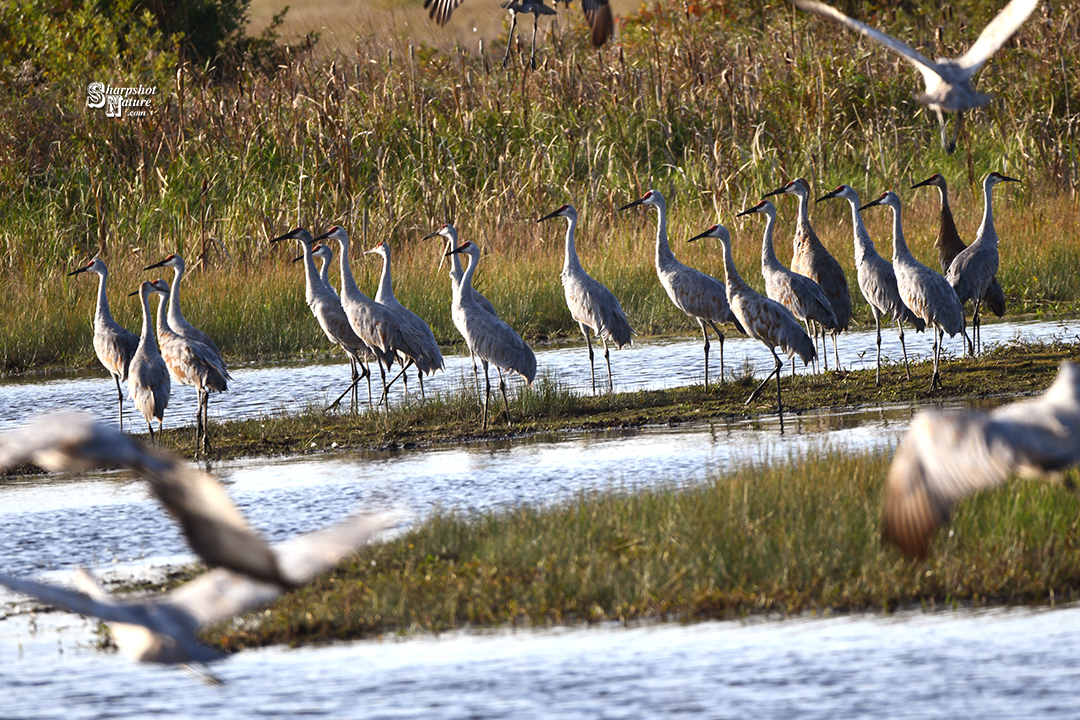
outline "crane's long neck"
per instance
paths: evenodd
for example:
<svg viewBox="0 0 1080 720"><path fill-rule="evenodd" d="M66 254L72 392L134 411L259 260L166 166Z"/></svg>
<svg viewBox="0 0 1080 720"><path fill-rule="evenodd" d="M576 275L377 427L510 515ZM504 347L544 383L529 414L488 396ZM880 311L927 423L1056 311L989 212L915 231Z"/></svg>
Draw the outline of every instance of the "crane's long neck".
<svg viewBox="0 0 1080 720"><path fill-rule="evenodd" d="M808 212L809 204L809 199L808 195L801 193L795 193L798 199L797 223L793 242L797 242L801 239L809 240L812 233Z"/></svg>
<svg viewBox="0 0 1080 720"><path fill-rule="evenodd" d="M166 298L159 294L159 298L157 314L157 333L159 337L172 331L168 321L167 312L168 303Z"/></svg>
<svg viewBox="0 0 1080 720"><path fill-rule="evenodd" d="M996 246L997 242L997 236L994 227L992 207L992 190L994 186L991 182L984 182L983 190L984 194L984 212L983 219L977 234L977 240L986 243L990 243Z"/></svg>
<svg viewBox="0 0 1080 720"><path fill-rule="evenodd" d="M856 259L865 257L877 251L867 231L859 209L860 205L859 199L856 197L853 199L849 199L852 213L854 249Z"/></svg>
<svg viewBox="0 0 1080 720"><path fill-rule="evenodd" d="M901 208L899 204L890 202L889 205L893 212L893 259L894 263L898 260L914 260L912 255L906 244L902 224Z"/></svg>
<svg viewBox="0 0 1080 720"><path fill-rule="evenodd" d="M141 289L140 296L143 313L143 317L142 328L140 338L140 347L142 347L145 354L152 355L158 353L158 348L154 330L152 326L152 317L149 305L149 290Z"/></svg>
<svg viewBox="0 0 1080 720"><path fill-rule="evenodd" d="M361 301L369 299L359 290L352 273L349 255L349 240L338 237L340 253L341 288L343 297L350 300Z"/></svg>
<svg viewBox="0 0 1080 720"><path fill-rule="evenodd" d="M376 301L381 303L394 298L391 276L391 261L389 249L385 249L381 254L383 262L379 286L376 297Z"/></svg>
<svg viewBox="0 0 1080 720"><path fill-rule="evenodd" d="M450 254L450 276L455 287L460 284L463 274L463 270L459 254ZM458 248L456 235L443 236L447 238L447 248L446 252L450 253Z"/></svg>
<svg viewBox="0 0 1080 720"><path fill-rule="evenodd" d="M775 220L775 214L766 212L766 227L763 235L761 263L763 271L766 269L773 270L781 269L782 267L775 254L773 242L773 235Z"/></svg>
<svg viewBox="0 0 1080 720"><path fill-rule="evenodd" d="M112 320L108 304L106 291L107 271L103 271L97 274L99 275L97 301L95 315L95 325Z"/></svg>
<svg viewBox="0 0 1080 720"><path fill-rule="evenodd" d="M577 222L577 218L573 216L567 217L568 225L566 234L563 273L565 273L571 270L581 268L580 262L576 252L575 241L575 231Z"/></svg>
<svg viewBox="0 0 1080 720"><path fill-rule="evenodd" d="M657 237L655 260L657 268L662 268L675 261L675 257L669 245L667 233L667 214L665 202L661 202L656 205L658 214Z"/></svg>
<svg viewBox="0 0 1080 720"><path fill-rule="evenodd" d="M750 289L738 272L734 260L730 237L726 238L720 238L723 247L724 261L725 282L729 298L735 292L745 291Z"/></svg>
<svg viewBox="0 0 1080 720"><path fill-rule="evenodd" d="M318 271L315 265L311 244L302 240L298 240L302 248L305 270L305 287L306 301L309 305L315 301L316 295L315 288L321 281Z"/></svg>
<svg viewBox="0 0 1080 720"><path fill-rule="evenodd" d="M332 260L323 258L321 262L321 266L319 268L319 278L326 288L333 292L334 290L329 281L329 268Z"/></svg>
<svg viewBox="0 0 1080 720"><path fill-rule="evenodd" d="M180 307L180 289L181 283L184 273L184 267L175 267L173 281L170 287L170 292L168 300L168 316L171 327L181 327L185 324Z"/></svg>

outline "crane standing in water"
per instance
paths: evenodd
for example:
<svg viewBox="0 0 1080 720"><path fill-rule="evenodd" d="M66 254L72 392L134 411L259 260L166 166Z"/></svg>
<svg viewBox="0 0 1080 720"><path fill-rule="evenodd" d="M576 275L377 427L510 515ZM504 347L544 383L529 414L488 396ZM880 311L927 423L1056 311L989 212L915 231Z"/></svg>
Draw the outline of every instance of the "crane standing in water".
<svg viewBox="0 0 1080 720"><path fill-rule="evenodd" d="M147 424L151 442L155 441L152 426L152 419L158 419L160 432L163 425L163 415L169 401L171 386L169 372L158 348L149 306L149 295L156 291L151 281L143 281L138 290L128 295L140 295L143 317L143 321L139 344L131 361L128 374L129 392L136 407L142 414Z"/></svg>
<svg viewBox="0 0 1080 720"><path fill-rule="evenodd" d="M101 259L95 258L86 265L68 273L68 277L87 272L93 272L99 276L97 301L95 310L93 343L98 359L114 379L117 388L119 409L118 418L119 429L123 431L123 394L121 383L127 383L130 362L139 345L139 337L117 323L113 318L110 312L106 292L108 272L106 265Z"/></svg>
<svg viewBox="0 0 1080 720"><path fill-rule="evenodd" d="M575 209L569 204L565 204L556 210L538 219L537 223L556 217L564 217L568 222L565 244L564 263L561 276L566 303L587 342L592 383L592 392L596 393L594 361L594 352L588 331L590 328L603 344L609 379L609 391L613 391L609 351L606 341L611 340L619 349L632 342L631 338L633 331L618 300L608 288L587 274L581 265L575 248L575 231L578 217Z"/></svg>

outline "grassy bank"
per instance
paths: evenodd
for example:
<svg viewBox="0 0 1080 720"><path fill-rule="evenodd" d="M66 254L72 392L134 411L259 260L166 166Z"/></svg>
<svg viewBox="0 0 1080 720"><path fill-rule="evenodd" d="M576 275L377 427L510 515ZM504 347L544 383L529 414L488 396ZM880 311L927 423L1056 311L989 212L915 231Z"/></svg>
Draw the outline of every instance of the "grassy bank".
<svg viewBox="0 0 1080 720"><path fill-rule="evenodd" d="M400 33L365 34L350 49L324 53L290 52L278 67L241 66L226 82L192 64L168 67L160 53L122 53L87 69L115 82L158 86L157 109L151 118L118 121L86 108L85 76L23 81L4 67L0 127L8 139L0 156L0 305L9 311L0 327L0 372L91 364L92 283L62 275L98 252L113 269L113 311L127 327L137 327L137 303L122 299L145 275L139 268L175 251L193 260L212 236L205 264L191 275L184 297L188 319L214 336L230 360L291 356L325 347L304 305L300 271L286 262L293 248L270 248L265 239L294 225L345 224L361 247L388 238L394 246L398 298L429 321L441 342L456 339L448 314L449 290L436 246L418 239L448 218L486 249L479 283L507 320L530 340L577 332L560 298L561 223L537 226L530 221L569 199L582 213L578 247L587 269L613 289L642 335L684 331L689 323L665 298L651 267L654 219L614 210L652 185L669 196L673 239L685 238L719 219L732 225L737 263L752 283L757 275L761 223L732 221L732 215L793 175L807 176L819 195L843 181L853 184L869 199L887 187L903 191L910 244L917 256L933 264L937 201L932 192L908 193L904 188L938 170L950 178L959 229L970 241L982 211L975 184L992 168L1024 179L1024 186L1000 191L996 222L1003 241L1000 278L1014 312L1075 312L1080 298L1076 108L1080 107L1080 14L1063 10L1049 22L1034 17L980 75L978 87L998 99L969 117L960 153L947 157L940 148L935 121L915 100L917 73L845 33L776 5L755 2L682 4L662 0L625 19L618 42L597 55L566 24L544 39L540 69L495 69L505 40L490 37L483 55L474 47L426 45ZM928 54L949 54L988 20L993 8L964 1L937 41L938 7L919 3L875 17ZM814 206L816 228L854 283L850 227L846 207ZM688 264L719 273L720 253L709 244L691 248L677 242L677 252ZM783 262L789 254L794 202L783 201L778 241ZM889 248L887 213L866 213L881 249ZM377 264L353 258L361 286L374 290ZM855 317L866 323L870 316L860 300ZM361 241L364 210L371 221Z"/></svg>
<svg viewBox="0 0 1080 720"><path fill-rule="evenodd" d="M230 649L256 645L359 638L374 635L471 627L590 622L609 620L730 618L765 612L842 611L960 603L1047 602L1075 600L1080 574L1080 497L1058 486L1018 482L960 505L950 532L939 533L927 562L910 561L880 542L880 497L889 459L885 454L852 455L827 452L802 460L768 463L731 472L718 470L700 487L592 494L551 509L521 508L469 517L439 513L393 542L368 548L327 577L289 595L248 622L211 631L210 640Z"/></svg>

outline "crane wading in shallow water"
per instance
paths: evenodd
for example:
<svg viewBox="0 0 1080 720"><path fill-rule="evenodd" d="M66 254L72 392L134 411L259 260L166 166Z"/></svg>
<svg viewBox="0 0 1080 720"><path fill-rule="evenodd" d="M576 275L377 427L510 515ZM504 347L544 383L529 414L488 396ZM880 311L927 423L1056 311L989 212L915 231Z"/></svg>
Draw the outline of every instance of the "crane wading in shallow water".
<svg viewBox="0 0 1080 720"><path fill-rule="evenodd" d="M518 13L534 14L534 25L532 39L531 68L535 70L536 66L535 60L536 34L539 15L555 15L557 10L547 7L543 0L506 0L499 5L511 13L511 26L507 36L507 46L502 63L504 69L508 63ZM591 40L594 47L598 48L604 45L613 32L614 25L613 18L608 0L582 0L582 7L586 21L591 30ZM429 10L429 15L438 25L443 26L448 22L454 9L460 5L464 0L424 0L424 8ZM569 0L564 0L565 4L569 7ZM558 0L553 4L558 5Z"/></svg>
<svg viewBox="0 0 1080 720"><path fill-rule="evenodd" d="M123 431L123 392L120 383L127 383L130 362L139 345L139 337L117 323L111 315L106 294L106 287L108 272L106 265L102 260L95 258L86 265L68 273L69 277L86 272L93 272L99 276L97 300L95 312L93 342L97 358L115 380L118 396L118 428Z"/></svg>
<svg viewBox="0 0 1080 720"><path fill-rule="evenodd" d="M1040 0L1013 0L990 22L967 52L957 59L939 59L931 61L904 42L849 17L829 6L815 0L789 0L798 8L830 19L883 45L909 62L922 74L926 91L918 97L919 101L934 110L939 120L942 144L948 153L952 153L955 149L963 112L986 105L991 98L975 90L971 82L986 61L1018 30L1038 4ZM958 117L951 142L947 139L943 112L957 113Z"/></svg>
<svg viewBox="0 0 1080 720"><path fill-rule="evenodd" d="M809 278L784 267L776 257L773 242L776 211L774 206L769 200L763 200L755 206L738 213L736 217L757 213L766 215L766 224L763 236L761 268L765 282L767 295L785 307L809 328L811 322L815 322L831 331L837 327L837 321L828 299L819 285ZM791 369L794 375L794 362Z"/></svg>
<svg viewBox="0 0 1080 720"><path fill-rule="evenodd" d="M1043 395L1006 405L991 412L924 410L915 417L894 458L887 477L883 511L883 535L909 556L926 558L935 530L948 523L954 505L977 491L997 487L1015 473L1025 477L1060 481L1065 470L1080 463L1080 369L1068 360L1061 365L1057 378Z"/></svg>
<svg viewBox="0 0 1080 720"><path fill-rule="evenodd" d="M881 361L881 320L883 316L897 323L907 379L911 378L902 322L909 322L919 333L925 329L925 322L917 316L903 303L898 290L896 276L892 265L880 256L867 232L861 216L859 196L849 185L841 185L825 196L818 198L816 202L832 198L846 199L851 206L854 235L854 257L859 288L871 308L876 328L877 366L875 384L880 385Z"/></svg>
<svg viewBox="0 0 1080 720"><path fill-rule="evenodd" d="M170 287L162 278L151 282L154 291L163 297L158 303L157 323L157 336L160 353L172 378L184 385L194 387L197 392L197 402L195 452L196 459L201 449L205 454L210 452L208 429L202 422L206 414L204 409L209 400L209 392L227 392L227 374L220 360L220 356L205 344L185 338L172 330L168 323L166 301L170 292Z"/></svg>
<svg viewBox="0 0 1080 720"><path fill-rule="evenodd" d="M587 274L581 265L575 248L575 231L578 217L575 209L569 204L565 204L556 210L538 219L537 223L556 217L564 217L568 222L565 244L564 263L561 276L566 304L587 342L593 393L596 393L594 354L588 330L591 329L603 344L609 379L609 393L613 388L609 351L606 341L611 340L619 349L632 342L631 338L633 331L616 297L607 287Z"/></svg>
<svg viewBox="0 0 1080 720"><path fill-rule="evenodd" d="M783 420L781 392L781 376L782 362L776 352L778 345L787 355L793 364L796 354L807 364L813 361L816 351L816 344L809 336L792 313L776 301L761 295L748 286L738 273L733 257L730 234L722 225L716 224L688 241L692 242L707 237L719 239L723 250L727 302L744 329L745 333L766 345L774 357L775 367L747 399L745 404L749 404L775 374L777 387L777 402L781 431L783 433Z"/></svg>
<svg viewBox="0 0 1080 720"><path fill-rule="evenodd" d="M888 205L893 210L893 266L901 299L906 306L929 326L935 328L934 338L932 390L941 384L939 369L943 336L947 332L951 338L963 332L966 340L963 310L955 293L945 278L916 260L907 247L902 226L900 198L893 191L886 191L878 198L860 207L860 211L873 206Z"/></svg>
<svg viewBox="0 0 1080 720"><path fill-rule="evenodd" d="M151 421L156 418L159 423L159 434L163 425L163 415L169 401L171 390L171 384L168 370L158 348L149 305L149 294L156 292L151 281L145 281L140 284L139 290L132 292L129 296L139 295L143 314L142 330L138 347L130 363L128 377L130 395L135 406L142 414L147 424L151 442L155 439Z"/></svg>
<svg viewBox="0 0 1080 720"><path fill-rule="evenodd" d="M452 313L454 323L474 355L480 359L485 375L485 389L483 407L483 429L487 430L490 389L489 363L496 365L500 380L499 385L504 401L507 424L512 426L503 370L515 372L523 378L528 386L535 380L537 366L534 352L509 325L481 308L474 299L470 290L480 257L479 247L468 241L446 254L466 253L470 258L469 266L463 276L461 283L454 287Z"/></svg>
<svg viewBox="0 0 1080 720"><path fill-rule="evenodd" d="M765 194L764 198L780 194L792 194L798 198L798 217L793 242L791 270L812 280L820 286L830 304L837 322L837 327L831 330L837 370L841 369L837 343L838 333L847 331L852 311L850 294L846 277L840 265L823 245L811 226L808 215L810 189L807 180L797 177L783 186ZM823 368L827 370L827 354L825 346L825 328L818 324L821 331Z"/></svg>
<svg viewBox="0 0 1080 720"><path fill-rule="evenodd" d="M982 300L995 277L999 268L998 237L993 221L992 204L992 190L998 183L1021 181L991 171L986 177L983 184L984 204L984 215L974 242L954 258L945 277L956 293L962 306L969 298L973 301L972 355L981 351L981 326L980 311Z"/></svg>
<svg viewBox="0 0 1080 720"><path fill-rule="evenodd" d="M711 276L683 264L676 259L668 243L666 201L658 191L650 190L641 198L619 208L620 212L640 204L657 208L657 233L655 265L659 280L673 303L682 311L697 321L703 334L704 344L704 388L708 390L708 362L710 345L706 324L712 327L718 337L720 345L721 383L724 376L724 335L715 323L732 323L740 333L746 332L728 304L725 285Z"/></svg>

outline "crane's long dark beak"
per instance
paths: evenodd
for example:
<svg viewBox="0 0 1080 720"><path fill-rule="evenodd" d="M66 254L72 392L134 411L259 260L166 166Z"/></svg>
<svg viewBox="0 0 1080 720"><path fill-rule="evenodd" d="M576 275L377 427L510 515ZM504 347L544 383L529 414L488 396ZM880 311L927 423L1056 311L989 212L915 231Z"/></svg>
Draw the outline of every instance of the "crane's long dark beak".
<svg viewBox="0 0 1080 720"><path fill-rule="evenodd" d="M815 204L823 201L829 199L836 197L839 192L840 192L840 188L837 188L829 193L815 200Z"/></svg>
<svg viewBox="0 0 1080 720"><path fill-rule="evenodd" d="M128 292L128 297L139 295L140 293L141 288L129 293Z"/></svg>
<svg viewBox="0 0 1080 720"><path fill-rule="evenodd" d="M165 263L167 259L161 261L143 268L144 271L161 267L164 267Z"/></svg>
<svg viewBox="0 0 1080 720"><path fill-rule="evenodd" d="M298 227L283 235L270 239L271 244L272 243L288 239L296 239L298 234L302 229Z"/></svg>
<svg viewBox="0 0 1080 720"><path fill-rule="evenodd" d="M932 176L924 180L911 186L910 189L914 189L925 186L931 185L933 179L937 176Z"/></svg>
<svg viewBox="0 0 1080 720"><path fill-rule="evenodd" d="M1021 180L1006 176L1002 175L1001 177L1002 181L1017 182L1022 182Z"/></svg>
<svg viewBox="0 0 1080 720"><path fill-rule="evenodd" d="M881 198L872 201L861 206L859 209L860 212L868 208L882 204L881 203Z"/></svg>
<svg viewBox="0 0 1080 720"><path fill-rule="evenodd" d="M781 187L764 194L762 197L764 198L784 193L786 188L789 185L785 184L785 185Z"/></svg>
<svg viewBox="0 0 1080 720"><path fill-rule="evenodd" d="M641 199L636 200L619 208L619 211L623 211L630 208L641 204L644 202L644 198L639 198Z"/></svg>
<svg viewBox="0 0 1080 720"><path fill-rule="evenodd" d="M89 265L79 268L67 274L68 277L76 275L88 271Z"/></svg>
<svg viewBox="0 0 1080 720"><path fill-rule="evenodd" d="M314 238L313 237L313 242L317 242L328 238L330 234L330 231L327 232L322 234Z"/></svg>
<svg viewBox="0 0 1080 720"><path fill-rule="evenodd" d="M558 216L562 209L561 206L560 208L540 218L536 222L538 223Z"/></svg>
<svg viewBox="0 0 1080 720"><path fill-rule="evenodd" d="M710 233L714 230L716 226L714 225L703 232L688 239L687 242L693 242L701 238L710 237L709 233Z"/></svg>
<svg viewBox="0 0 1080 720"><path fill-rule="evenodd" d="M754 207L749 208L737 213L735 217L738 217L747 215L752 214L756 212L758 207L756 204Z"/></svg>
<svg viewBox="0 0 1080 720"><path fill-rule="evenodd" d="M441 234L439 231L435 231L423 237L422 240L426 240L435 237L440 236L441 238Z"/></svg>
<svg viewBox="0 0 1080 720"><path fill-rule="evenodd" d="M292 262L296 262L301 261L304 259L304 255L302 254L293 259Z"/></svg>
<svg viewBox="0 0 1080 720"><path fill-rule="evenodd" d="M451 250L446 252L443 257L447 257L452 254L457 254L463 251L467 246L463 245Z"/></svg>

